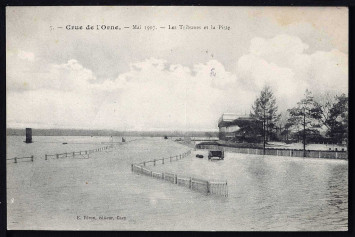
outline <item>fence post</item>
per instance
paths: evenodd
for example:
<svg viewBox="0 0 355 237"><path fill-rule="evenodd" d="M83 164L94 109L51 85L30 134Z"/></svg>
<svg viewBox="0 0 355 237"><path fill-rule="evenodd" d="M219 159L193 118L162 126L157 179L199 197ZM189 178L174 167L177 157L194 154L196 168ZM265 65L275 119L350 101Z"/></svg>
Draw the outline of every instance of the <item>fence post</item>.
<svg viewBox="0 0 355 237"><path fill-rule="evenodd" d="M190 176L189 185L190 190L192 187L192 178Z"/></svg>
<svg viewBox="0 0 355 237"><path fill-rule="evenodd" d="M337 160L338 156L338 152L335 152L335 157Z"/></svg>
<svg viewBox="0 0 355 237"><path fill-rule="evenodd" d="M75 156L75 152L73 152L73 159Z"/></svg>
<svg viewBox="0 0 355 237"><path fill-rule="evenodd" d="M290 158L292 156L291 149L290 151Z"/></svg>
<svg viewBox="0 0 355 237"><path fill-rule="evenodd" d="M320 153L320 151L318 151L319 155L318 153L318 158L321 158Z"/></svg>
<svg viewBox="0 0 355 237"><path fill-rule="evenodd" d="M47 160L47 154L45 154L45 160Z"/></svg>
<svg viewBox="0 0 355 237"><path fill-rule="evenodd" d="M131 170L133 173L133 164L131 164Z"/></svg>
<svg viewBox="0 0 355 237"><path fill-rule="evenodd" d="M59 154L56 154L56 158L58 159L59 158Z"/></svg>
<svg viewBox="0 0 355 237"><path fill-rule="evenodd" d="M87 154L87 151L85 151L85 154Z"/></svg>
<svg viewBox="0 0 355 237"><path fill-rule="evenodd" d="M210 183L211 182L207 181L207 194L211 193L210 192Z"/></svg>
<svg viewBox="0 0 355 237"><path fill-rule="evenodd" d="M178 175L174 174L174 184L177 184L177 176Z"/></svg>
<svg viewBox="0 0 355 237"><path fill-rule="evenodd" d="M164 181L164 172L162 172L162 178Z"/></svg>
<svg viewBox="0 0 355 237"><path fill-rule="evenodd" d="M34 160L34 156L32 154L31 159L33 163Z"/></svg>
<svg viewBox="0 0 355 237"><path fill-rule="evenodd" d="M154 158L154 167L156 164L156 160Z"/></svg>
<svg viewBox="0 0 355 237"><path fill-rule="evenodd" d="M162 164L164 164L164 158L162 158Z"/></svg>
<svg viewBox="0 0 355 237"><path fill-rule="evenodd" d="M143 165L146 166L146 162L144 160Z"/></svg>
<svg viewBox="0 0 355 237"><path fill-rule="evenodd" d="M14 163L17 163L17 157L14 158Z"/></svg>

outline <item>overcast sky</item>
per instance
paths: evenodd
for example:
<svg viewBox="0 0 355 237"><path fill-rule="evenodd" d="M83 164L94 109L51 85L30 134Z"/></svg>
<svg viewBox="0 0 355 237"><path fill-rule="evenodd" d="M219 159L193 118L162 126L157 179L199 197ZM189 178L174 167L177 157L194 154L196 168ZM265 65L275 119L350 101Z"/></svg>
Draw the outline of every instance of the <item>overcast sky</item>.
<svg viewBox="0 0 355 237"><path fill-rule="evenodd" d="M217 130L217 120L223 112L249 113L250 107L264 85L269 85L273 90L281 111L294 106L308 88L316 94L327 92L338 94L348 91L348 8L327 8L217 7L8 7L6 12L7 78L7 126L15 128L76 128L132 130ZM131 28L107 31L65 30L66 25L89 25L111 25ZM210 26L211 25L231 26L231 30L171 30L158 28L170 25ZM132 30L133 25L156 25L158 29L154 31Z"/></svg>

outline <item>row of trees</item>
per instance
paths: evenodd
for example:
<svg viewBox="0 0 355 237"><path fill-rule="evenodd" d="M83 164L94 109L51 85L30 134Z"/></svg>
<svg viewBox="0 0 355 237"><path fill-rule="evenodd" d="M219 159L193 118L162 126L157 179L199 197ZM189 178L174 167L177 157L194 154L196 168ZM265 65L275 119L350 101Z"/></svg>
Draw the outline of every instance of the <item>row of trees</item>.
<svg viewBox="0 0 355 237"><path fill-rule="evenodd" d="M306 143L310 141L328 141L334 143L338 143L347 142L348 136L348 97L344 94L337 96L332 96L328 93L315 98L309 90L306 90L303 98L298 102L296 106L282 113L278 113L278 108L275 97L270 87L264 87L260 93L259 97L254 102L250 116L262 123L262 127L259 127L259 134L262 134L264 147L267 141L274 140L280 140L281 135L286 142L295 138L302 141L305 150ZM256 131L251 129L248 131Z"/></svg>

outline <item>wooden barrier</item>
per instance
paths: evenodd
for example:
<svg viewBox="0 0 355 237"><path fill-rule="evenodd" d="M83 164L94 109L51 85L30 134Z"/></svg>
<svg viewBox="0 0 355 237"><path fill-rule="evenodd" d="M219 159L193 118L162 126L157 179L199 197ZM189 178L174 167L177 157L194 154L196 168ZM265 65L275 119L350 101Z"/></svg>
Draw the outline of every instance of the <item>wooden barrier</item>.
<svg viewBox="0 0 355 237"><path fill-rule="evenodd" d="M54 157L58 159L61 158L65 158L70 157L75 158L75 156L79 156L79 158L85 158L87 159L91 157L89 155L95 152L103 151L107 150L111 148L113 148L113 146L106 146L104 147L103 147L95 149L82 151L75 151L67 153L51 154L45 154L45 160L48 160L49 157Z"/></svg>
<svg viewBox="0 0 355 237"><path fill-rule="evenodd" d="M152 172L152 177L160 179L162 179L163 175L162 173L156 172Z"/></svg>
<svg viewBox="0 0 355 237"><path fill-rule="evenodd" d="M131 168L132 172L137 173L148 176L158 179L165 180L171 183L176 184L179 186L183 186L195 191L203 193L207 195L215 195L227 197L228 195L228 189L227 182L218 181L214 181L210 182L211 181L190 177L183 177L173 173L166 173L154 172L148 169L143 167L136 164L131 164Z"/></svg>
<svg viewBox="0 0 355 237"><path fill-rule="evenodd" d="M28 157L19 157L9 158L5 160L9 161L13 160L14 162L12 163L26 162L30 162L28 161L33 162L34 160L34 156L32 155Z"/></svg>
<svg viewBox="0 0 355 237"><path fill-rule="evenodd" d="M182 186L184 186L188 188L191 188L191 177L188 178L184 177L177 177L177 185Z"/></svg>
<svg viewBox="0 0 355 237"><path fill-rule="evenodd" d="M209 192L209 185L207 180L204 180L193 178L191 180L191 189L197 191L202 192L208 194Z"/></svg>
<svg viewBox="0 0 355 237"><path fill-rule="evenodd" d="M160 165L161 164L165 164L165 160L170 160L171 163L174 157L177 162L178 160L186 157L190 154L191 154L191 150L188 151L182 154L178 155L172 157L172 156L166 158L156 159L145 161L144 160L141 164L144 166L145 166L150 163L153 163L153 166L155 166L160 163L158 162L161 161Z"/></svg>
<svg viewBox="0 0 355 237"><path fill-rule="evenodd" d="M79 157L84 158L90 158L89 154L93 153L96 151L104 151L114 147L112 146L114 145L111 145L103 147L96 149L87 150L85 151L69 152L54 154L45 154L44 160L49 160L50 157L58 159L61 158L66 158L70 157L75 158L76 155L79 155ZM34 155L27 157L17 157L6 159L8 161L13 161L13 163L23 162L27 162L29 161L34 162ZM133 141L138 139L133 139L135 140L130 140Z"/></svg>
<svg viewBox="0 0 355 237"><path fill-rule="evenodd" d="M212 145L196 145L196 148L201 149L218 150L222 149L226 152L230 152L247 154L264 155L263 153L263 149L245 148L240 148L228 147ZM315 158L336 159L348 159L348 152L344 151L322 151L306 150L305 155L305 157L310 158ZM304 157L304 151L302 150L286 149L265 149L265 155L280 156L300 157Z"/></svg>
<svg viewBox="0 0 355 237"><path fill-rule="evenodd" d="M164 175L162 176L164 176L164 180L169 181L167 182L175 183L175 174L169 173L165 173L164 171Z"/></svg>
<svg viewBox="0 0 355 237"><path fill-rule="evenodd" d="M223 182L213 181L214 182L209 182L209 191L211 194L215 194L228 197L228 190L227 181Z"/></svg>
<svg viewBox="0 0 355 237"><path fill-rule="evenodd" d="M149 161L145 161L139 164L131 164L131 170L132 172L152 177L158 179L165 180L171 183L186 187L192 190L197 191L203 193L207 195L212 194L227 197L228 195L228 191L227 182L217 181L210 182L207 180L200 179L191 177L187 177L179 176L173 173L161 172L163 173L153 171L146 168L146 163L152 163L156 164L156 160L157 161L161 160L164 165L164 159L172 159L171 155L169 158L156 159ZM175 156L176 160L181 159L188 156L191 152L191 149L189 151L179 155Z"/></svg>

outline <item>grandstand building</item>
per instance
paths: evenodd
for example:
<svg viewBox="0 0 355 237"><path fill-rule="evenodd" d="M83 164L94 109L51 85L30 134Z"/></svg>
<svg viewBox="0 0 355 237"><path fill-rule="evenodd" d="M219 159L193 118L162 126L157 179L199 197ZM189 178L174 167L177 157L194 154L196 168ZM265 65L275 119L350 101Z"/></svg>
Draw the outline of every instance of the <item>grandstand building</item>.
<svg viewBox="0 0 355 237"><path fill-rule="evenodd" d="M258 121L248 116L239 114L231 113L223 113L218 122L219 132L219 139L221 140L239 142L243 142L253 140L258 140L261 136L256 134L251 133L249 128L255 128L255 124L259 123Z"/></svg>

